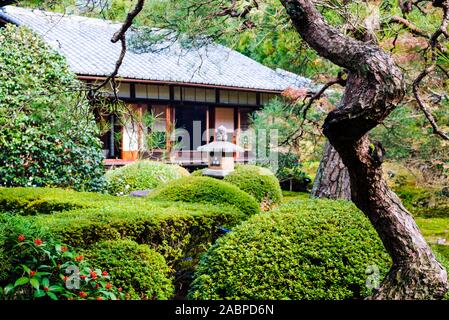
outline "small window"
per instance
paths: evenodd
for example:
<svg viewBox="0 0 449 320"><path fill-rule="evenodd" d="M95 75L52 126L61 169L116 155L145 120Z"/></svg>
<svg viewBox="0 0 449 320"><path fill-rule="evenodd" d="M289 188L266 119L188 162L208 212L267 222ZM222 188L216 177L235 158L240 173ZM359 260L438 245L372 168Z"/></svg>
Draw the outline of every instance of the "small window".
<svg viewBox="0 0 449 320"><path fill-rule="evenodd" d="M195 101L195 88L188 87L184 87L186 88L183 88L183 100L186 101Z"/></svg>
<svg viewBox="0 0 449 320"><path fill-rule="evenodd" d="M129 98L130 96L130 84L128 83L119 83L117 90L118 92L118 96L120 97L124 97Z"/></svg>
<svg viewBox="0 0 449 320"><path fill-rule="evenodd" d="M257 94L253 92L249 92L248 95L248 105L257 105Z"/></svg>
<svg viewBox="0 0 449 320"><path fill-rule="evenodd" d="M141 98L146 99L147 97L146 85L140 84L136 84L135 87L135 94L136 98Z"/></svg>
<svg viewBox="0 0 449 320"><path fill-rule="evenodd" d="M215 103L216 99L215 94L215 90L213 89L206 89L206 102L210 102Z"/></svg>
<svg viewBox="0 0 449 320"><path fill-rule="evenodd" d="M238 104L239 102L239 93L236 91L229 91L229 103L232 104Z"/></svg>
<svg viewBox="0 0 449 320"><path fill-rule="evenodd" d="M196 93L196 96L195 101L202 102L206 102L206 90L201 88L197 88L195 89Z"/></svg>
<svg viewBox="0 0 449 320"><path fill-rule="evenodd" d="M175 86L174 89L174 100L179 101L181 101L181 87L177 86Z"/></svg>
<svg viewBox="0 0 449 320"><path fill-rule="evenodd" d="M169 87L167 86L159 86L159 99L170 99L170 94Z"/></svg>
<svg viewBox="0 0 449 320"><path fill-rule="evenodd" d="M150 85L148 87L147 85L147 90L148 98L153 99L158 99L159 97L158 86Z"/></svg>
<svg viewBox="0 0 449 320"><path fill-rule="evenodd" d="M229 103L229 92L225 90L220 90L220 103L227 103L225 104Z"/></svg>
<svg viewBox="0 0 449 320"><path fill-rule="evenodd" d="M248 103L248 96L247 92L239 92L238 103L241 105L247 105Z"/></svg>

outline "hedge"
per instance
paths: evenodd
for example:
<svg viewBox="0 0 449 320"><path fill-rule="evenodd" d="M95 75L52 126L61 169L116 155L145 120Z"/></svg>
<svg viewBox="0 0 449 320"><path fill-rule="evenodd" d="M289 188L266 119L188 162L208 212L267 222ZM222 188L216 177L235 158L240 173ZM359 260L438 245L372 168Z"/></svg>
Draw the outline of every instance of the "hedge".
<svg viewBox="0 0 449 320"><path fill-rule="evenodd" d="M379 268L381 280L391 264L390 259L375 231L364 215L349 202L324 200L291 201L273 211L254 216L217 241L200 260L190 292L188 297L196 299L340 299L363 298L371 293L365 284L367 278L366 269L373 264Z"/></svg>
<svg viewBox="0 0 449 320"><path fill-rule="evenodd" d="M45 227L56 237L66 244L79 247L86 247L100 241L128 238L142 244L148 244L162 253L171 265L182 258L190 257L197 258L198 254L206 250L210 244L218 235L220 227L230 227L243 220L245 215L234 207L205 204L193 204L174 202L151 201L139 198L127 198L126 201L116 201L104 202L101 208L78 209L49 215L39 215L31 217L38 225Z"/></svg>
<svg viewBox="0 0 449 320"><path fill-rule="evenodd" d="M54 212L70 210L82 208L94 208L101 207L102 203L106 201L114 201L118 198L111 196L97 193L83 192L79 192L67 189L53 188L27 188L23 187L9 188L0 187L0 211L8 211L18 213L23 215L46 214Z"/></svg>
<svg viewBox="0 0 449 320"><path fill-rule="evenodd" d="M267 211L282 201L282 191L278 180L274 174L269 169L251 165L237 165L234 171L225 177L223 180L239 187L242 190L253 196L260 204L262 210Z"/></svg>
<svg viewBox="0 0 449 320"><path fill-rule="evenodd" d="M132 191L137 190L144 190L156 188L172 180L190 175L187 170L177 165L166 164L161 162L144 160L145 161L137 161L114 170L111 170L106 173L107 189L108 193L115 195L123 195L128 194Z"/></svg>
<svg viewBox="0 0 449 320"><path fill-rule="evenodd" d="M224 205L230 205L235 207L248 216L259 212L259 206L255 199L248 194L232 184L213 178L207 177L187 177L172 181L164 186L156 190L149 195L149 199L167 201L178 201L196 203L204 203Z"/></svg>
<svg viewBox="0 0 449 320"><path fill-rule="evenodd" d="M151 249L146 245L140 245L133 241L129 240L118 240L116 241L106 241L97 243L88 249L83 251L83 254L90 264L108 272L111 277L113 284L117 287L121 287L127 294L128 299L164 300L169 299L173 296L174 288L170 276L170 270L165 261L162 255Z"/></svg>

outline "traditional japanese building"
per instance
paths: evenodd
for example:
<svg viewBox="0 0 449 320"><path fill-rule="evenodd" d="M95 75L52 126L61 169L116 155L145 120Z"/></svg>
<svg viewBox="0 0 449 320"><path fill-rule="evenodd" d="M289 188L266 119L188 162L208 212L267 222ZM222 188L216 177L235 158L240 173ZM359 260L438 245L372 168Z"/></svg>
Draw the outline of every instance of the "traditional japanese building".
<svg viewBox="0 0 449 320"><path fill-rule="evenodd" d="M312 81L283 70L273 70L233 50L218 44L209 44L196 48L183 46L177 41L168 39L159 43L156 50L143 50L130 47L118 72L118 96L141 116L148 112L157 115L157 122L152 128L160 133L166 142L159 152L161 155L172 147L173 141L168 133L175 129L181 128L188 134L182 140L182 146L166 160L186 165L207 164L207 159L198 154L197 148L212 141L214 129L223 126L230 130L230 141L238 144L240 134L249 128L249 115L288 87L312 87ZM120 43L113 43L109 40L122 24L109 21L65 14L53 13L10 6L0 7L0 24L10 23L27 27L39 35L52 47L65 57L71 70L84 82L99 82L107 78L113 71L121 50ZM106 164L123 164L136 159L145 152L141 137L145 129L131 121L124 125L112 114L106 118L110 123L110 131L102 136ZM241 162L251 158L251 146L246 145L244 153L239 153L236 160ZM139 31L134 29L127 38L131 39Z"/></svg>

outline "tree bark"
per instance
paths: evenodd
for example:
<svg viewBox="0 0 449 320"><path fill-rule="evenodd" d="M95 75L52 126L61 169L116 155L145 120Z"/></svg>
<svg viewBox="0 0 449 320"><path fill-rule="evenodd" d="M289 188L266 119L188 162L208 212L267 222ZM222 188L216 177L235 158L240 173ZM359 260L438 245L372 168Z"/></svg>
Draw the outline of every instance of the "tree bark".
<svg viewBox="0 0 449 320"><path fill-rule="evenodd" d="M340 107L329 113L323 126L323 132L340 155L349 172L351 187L351 199L355 204L370 220L392 258L393 264L387 276L371 299L439 299L448 291L447 272L436 259L419 230L412 216L404 207L399 199L389 188L383 179L381 166L384 151L381 144L369 141L367 133L385 119L403 97L405 90L403 74L391 57L378 46L361 42L344 35L328 24L317 10L312 0L281 0L295 27L304 40L323 57L344 68L349 70L348 81Z"/></svg>
<svg viewBox="0 0 449 320"><path fill-rule="evenodd" d="M349 174L338 153L328 141L325 147L324 154L320 162L312 189L311 196L318 198L341 199L351 200L351 194Z"/></svg>

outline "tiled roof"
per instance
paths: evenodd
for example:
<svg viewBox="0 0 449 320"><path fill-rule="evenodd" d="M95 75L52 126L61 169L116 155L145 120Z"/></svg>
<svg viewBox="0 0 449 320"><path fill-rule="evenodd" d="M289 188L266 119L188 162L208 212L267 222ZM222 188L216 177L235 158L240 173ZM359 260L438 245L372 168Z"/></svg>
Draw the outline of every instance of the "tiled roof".
<svg viewBox="0 0 449 320"><path fill-rule="evenodd" d="M271 69L233 50L218 44L209 44L198 48L188 49L175 42L168 49L140 53L128 50L118 74L121 78L220 86L260 90L281 91L290 86L310 86L310 80L294 75L293 79ZM113 44L110 40L115 31L119 30L120 24L105 20L53 13L10 6L0 7L0 19L19 25L25 26L42 36L46 42L66 57L68 63L72 71L79 75L96 76L102 77L107 76L114 70L115 63L121 51L120 43Z"/></svg>

